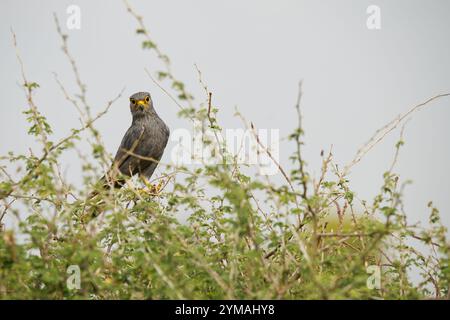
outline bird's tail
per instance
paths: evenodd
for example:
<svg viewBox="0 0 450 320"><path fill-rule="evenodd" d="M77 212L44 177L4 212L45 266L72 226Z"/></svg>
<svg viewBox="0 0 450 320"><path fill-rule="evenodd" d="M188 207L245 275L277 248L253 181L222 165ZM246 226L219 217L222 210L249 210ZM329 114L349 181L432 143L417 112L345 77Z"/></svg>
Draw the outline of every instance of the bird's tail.
<svg viewBox="0 0 450 320"><path fill-rule="evenodd" d="M105 202L103 198L95 199L105 191L109 190L112 188L116 189L120 189L125 183L125 178L114 178L107 173L99 179L96 185L96 189L92 191L87 197L85 203L85 207L83 211L84 218L92 219L96 217L102 213Z"/></svg>

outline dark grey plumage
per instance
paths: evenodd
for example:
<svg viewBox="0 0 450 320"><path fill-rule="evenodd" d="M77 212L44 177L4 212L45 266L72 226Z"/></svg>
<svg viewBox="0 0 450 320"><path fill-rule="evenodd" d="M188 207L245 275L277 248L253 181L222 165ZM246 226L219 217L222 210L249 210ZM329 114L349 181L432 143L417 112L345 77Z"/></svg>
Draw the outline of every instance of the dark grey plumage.
<svg viewBox="0 0 450 320"><path fill-rule="evenodd" d="M151 97L148 92L139 92L130 96L130 108L132 116L132 124L125 134L117 152L111 169L107 175L106 181L108 185L114 185L114 187L121 187L125 181L116 177L119 170L122 175L130 177L137 174L147 179L151 177L157 166L162 156L168 141L169 135L169 129L155 111Z"/></svg>

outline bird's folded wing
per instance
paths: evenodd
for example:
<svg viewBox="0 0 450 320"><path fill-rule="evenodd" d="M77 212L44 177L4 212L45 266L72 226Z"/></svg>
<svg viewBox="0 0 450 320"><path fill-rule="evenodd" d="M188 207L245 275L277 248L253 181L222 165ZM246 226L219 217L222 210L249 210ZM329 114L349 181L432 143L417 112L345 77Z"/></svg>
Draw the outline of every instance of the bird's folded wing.
<svg viewBox="0 0 450 320"><path fill-rule="evenodd" d="M121 173L125 173L127 169L126 164L129 162L138 146L143 136L145 131L145 127L131 127L126 133L118 149L116 154L112 165L108 173L109 179L114 181L116 176Z"/></svg>

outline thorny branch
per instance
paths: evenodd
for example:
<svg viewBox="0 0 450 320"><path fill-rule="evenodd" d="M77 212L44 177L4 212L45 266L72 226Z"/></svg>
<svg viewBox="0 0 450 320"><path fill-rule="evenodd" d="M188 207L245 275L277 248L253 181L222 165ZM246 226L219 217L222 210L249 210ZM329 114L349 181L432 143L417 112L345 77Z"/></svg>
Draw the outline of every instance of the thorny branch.
<svg viewBox="0 0 450 320"><path fill-rule="evenodd" d="M413 107L405 113L400 115L375 132L373 136L358 150L354 158L350 163L346 165L342 173L343 176L345 176L349 173L351 168L356 164L361 161L361 159L387 135L395 129L402 121L415 112L419 110L423 107L436 100L441 98L450 96L450 93L445 93L434 96L423 102Z"/></svg>

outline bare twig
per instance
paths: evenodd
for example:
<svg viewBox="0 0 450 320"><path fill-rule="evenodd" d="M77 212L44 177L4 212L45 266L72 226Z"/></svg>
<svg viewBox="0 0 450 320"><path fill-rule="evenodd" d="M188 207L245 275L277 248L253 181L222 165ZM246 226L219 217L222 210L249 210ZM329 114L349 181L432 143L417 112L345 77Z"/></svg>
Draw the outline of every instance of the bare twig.
<svg viewBox="0 0 450 320"><path fill-rule="evenodd" d="M375 132L375 133L357 152L353 160L348 164L346 166L343 171L343 176L347 175L352 167L356 164L375 146L387 135L392 131L406 118L423 107L435 100L445 97L450 96L450 93L445 93L434 96L423 102L413 107L405 113L400 115Z"/></svg>

